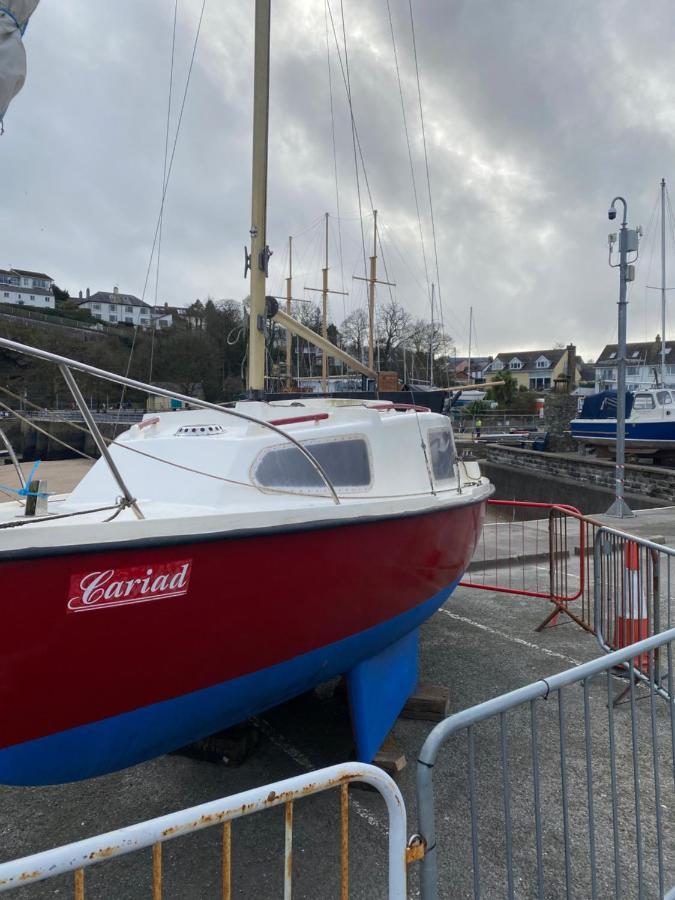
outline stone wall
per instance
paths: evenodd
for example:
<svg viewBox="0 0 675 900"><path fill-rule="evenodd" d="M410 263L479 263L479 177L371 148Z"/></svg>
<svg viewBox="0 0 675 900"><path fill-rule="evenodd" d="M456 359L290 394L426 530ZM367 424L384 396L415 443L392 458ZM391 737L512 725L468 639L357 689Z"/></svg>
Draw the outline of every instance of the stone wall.
<svg viewBox="0 0 675 900"><path fill-rule="evenodd" d="M566 393L549 392L545 396L544 416L543 427L549 434L549 449L554 452L561 452L575 449L575 444L570 434L570 422L577 414L577 398Z"/></svg>
<svg viewBox="0 0 675 900"><path fill-rule="evenodd" d="M613 494L615 486L615 465L613 461L600 460L571 454L555 453L543 453L526 449L490 444L487 450L487 461L498 466L527 470L533 477L538 473L568 482L595 487ZM675 469L651 466L625 465L625 494L653 501L657 500L663 505L675 504Z"/></svg>

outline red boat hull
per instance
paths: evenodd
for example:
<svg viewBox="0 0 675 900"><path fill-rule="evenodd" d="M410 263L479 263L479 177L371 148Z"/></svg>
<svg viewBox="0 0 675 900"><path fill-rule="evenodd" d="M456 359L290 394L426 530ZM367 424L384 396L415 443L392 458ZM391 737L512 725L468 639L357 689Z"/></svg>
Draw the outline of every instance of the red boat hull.
<svg viewBox="0 0 675 900"><path fill-rule="evenodd" d="M207 689L270 671L269 689L256 687L249 704L239 691L236 711L223 708L220 727L306 689L334 674L341 650L322 658L323 648L350 647L349 665L358 657L357 638L367 633L362 652L367 656L420 623L407 617L417 609L426 619L443 600L468 566L482 526L484 501L425 514L249 534L210 536L170 545L152 542L3 560L0 564L2 628L0 635L0 782L30 783L30 772L11 774L21 767L21 747L33 748L44 739L190 695L200 698ZM123 760L99 756L96 765L82 768L88 774L109 770L171 748L172 742L198 739L205 724L198 716L193 728L187 720L179 736L173 729L164 742L155 735ZM312 660L282 685L284 665L298 659ZM57 765L54 776L41 774L36 780L61 780ZM393 633L389 622L401 622Z"/></svg>

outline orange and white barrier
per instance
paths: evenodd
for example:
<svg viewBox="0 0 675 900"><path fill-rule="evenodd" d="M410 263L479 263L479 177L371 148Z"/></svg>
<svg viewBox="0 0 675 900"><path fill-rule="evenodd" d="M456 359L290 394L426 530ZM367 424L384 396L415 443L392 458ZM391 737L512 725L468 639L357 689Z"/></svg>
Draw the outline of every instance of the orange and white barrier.
<svg viewBox="0 0 675 900"><path fill-rule="evenodd" d="M640 549L638 544L632 541L626 541L624 548L624 560L623 587L621 601L616 612L614 635L614 649L621 649L648 637L649 628L646 590L641 577L640 566ZM648 654L634 658L634 666L648 672Z"/></svg>

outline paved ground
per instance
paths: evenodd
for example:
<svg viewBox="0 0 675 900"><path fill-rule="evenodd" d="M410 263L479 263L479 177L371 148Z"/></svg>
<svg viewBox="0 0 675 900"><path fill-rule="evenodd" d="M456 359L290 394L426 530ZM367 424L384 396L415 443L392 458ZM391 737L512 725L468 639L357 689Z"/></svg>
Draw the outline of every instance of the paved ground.
<svg viewBox="0 0 675 900"><path fill-rule="evenodd" d="M47 491L58 493L69 491L75 486L92 465L92 461L83 458L68 460L45 461L40 464L36 476L47 480ZM10 464L6 463L4 467L0 467L0 481L10 487L19 487L18 478L14 469ZM34 464L26 462L21 464L24 477L28 477ZM0 494L0 501L4 498Z"/></svg>
<svg viewBox="0 0 675 900"><path fill-rule="evenodd" d="M243 765L233 768L173 755L112 775L79 784L36 789L0 788L0 859L8 859L350 758L351 743L348 713L342 692L305 695L260 717L256 724L261 739L258 748ZM569 622L537 634L534 630L550 609L548 602L462 587L422 629L421 681L449 686L454 712L597 656L595 639ZM439 860L443 898L473 897L466 782L466 736L462 736L445 751L436 771ZM339 897L339 800L335 793L297 803L294 845L295 898ZM233 828L234 896L264 900L283 895L283 819L280 809L240 821ZM477 731L477 757L481 879L485 898L506 897L499 736L492 722ZM565 897L558 704L554 696L540 708L539 746L547 898ZM517 898L533 896L535 861L529 711L509 718L508 731ZM587 866L589 844L584 725L581 689L570 689L565 724L573 888L569 896L582 899L592 896ZM370 900L386 897L386 816L379 798L366 790L351 791L351 898ZM614 897L611 798L608 781L606 677L589 686L599 897ZM220 872L219 837L215 829L167 846L166 897L194 900L219 896ZM633 774L629 704L615 710L615 732L619 773L624 897L635 897ZM150 896L151 855L146 852L101 865L87 877L87 899L112 898L119 900ZM659 897L655 872L656 832L654 790L649 777L652 758L648 699L637 704L644 866L651 886L645 897ZM668 764L670 729L665 702L657 701L655 725L661 770L661 833L670 882L675 884L675 780ZM409 813L409 833L415 829L415 757L431 727L427 722L399 720L393 735L407 753L409 763L399 779ZM61 878L19 891L19 898L71 897L71 880ZM675 511L641 514L639 528L675 535ZM526 582L533 588L542 583L542 564L533 559L526 566ZM415 871L411 875L410 896L419 896ZM618 694L624 682L611 678L611 691Z"/></svg>

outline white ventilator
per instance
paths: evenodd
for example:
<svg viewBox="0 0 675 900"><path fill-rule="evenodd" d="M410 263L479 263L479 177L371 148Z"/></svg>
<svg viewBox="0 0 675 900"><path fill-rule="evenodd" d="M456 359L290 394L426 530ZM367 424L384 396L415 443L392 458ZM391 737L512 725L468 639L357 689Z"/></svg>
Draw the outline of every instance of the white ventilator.
<svg viewBox="0 0 675 900"><path fill-rule="evenodd" d="M30 17L37 7L39 0L0 0L0 126L11 101L23 86L26 76L26 56L22 38Z"/></svg>

